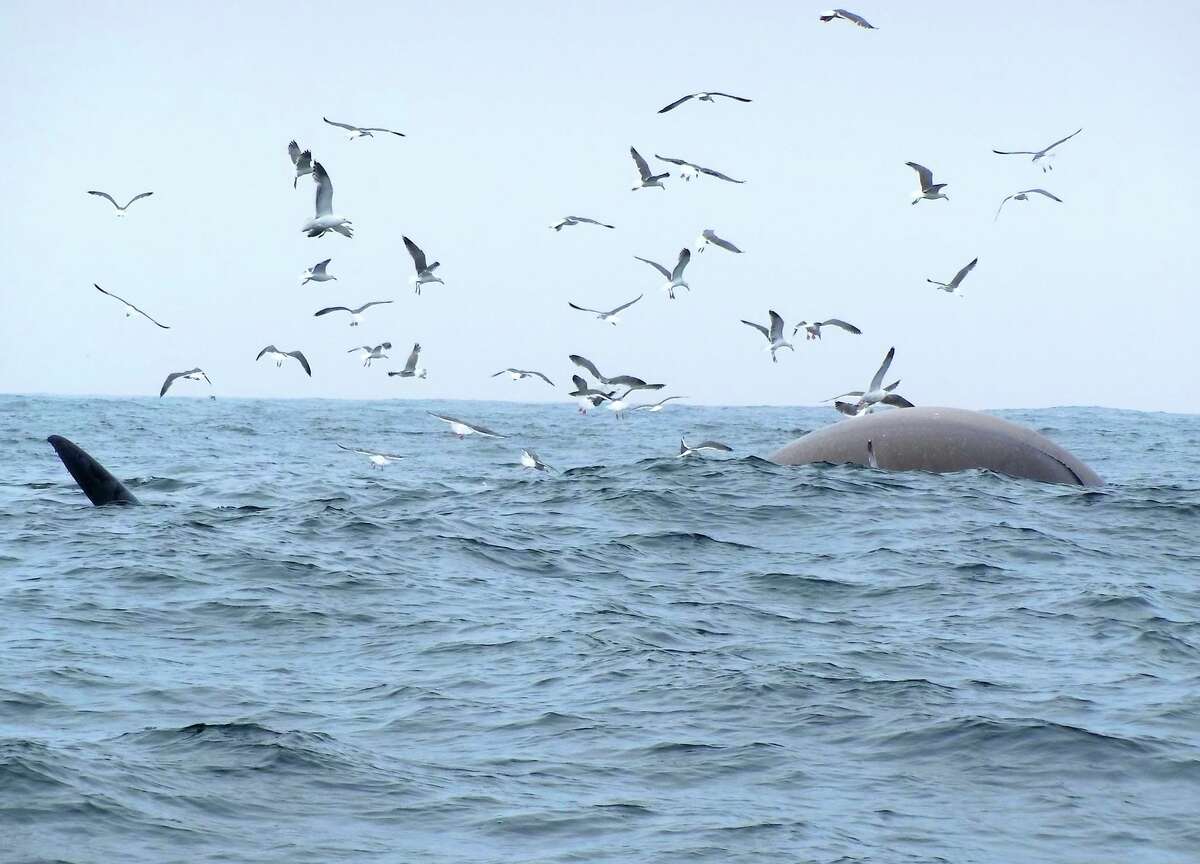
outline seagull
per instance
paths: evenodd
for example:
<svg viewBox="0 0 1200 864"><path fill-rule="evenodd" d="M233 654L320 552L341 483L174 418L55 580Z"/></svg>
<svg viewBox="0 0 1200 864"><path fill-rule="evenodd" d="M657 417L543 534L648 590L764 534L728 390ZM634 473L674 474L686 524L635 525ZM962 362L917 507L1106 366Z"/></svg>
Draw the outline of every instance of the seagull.
<svg viewBox="0 0 1200 864"><path fill-rule="evenodd" d="M311 377L311 368L306 358L302 352L298 350L290 351L282 351L278 349L272 344L267 346L260 351L256 358L256 361L261 359L265 354L270 360L274 360L277 367L281 367L285 358L290 357L295 358L300 364L308 376Z"/></svg>
<svg viewBox="0 0 1200 864"><path fill-rule="evenodd" d="M683 273L691 258L691 251L685 247L680 251L677 262L673 270L669 271L661 265L653 261L637 256L633 256L638 260L650 265L660 272L664 278L668 280L662 287L668 294L669 299L675 299L675 288L687 288L690 292L690 287L687 282L682 279Z"/></svg>
<svg viewBox="0 0 1200 864"><path fill-rule="evenodd" d="M123 217L128 207L138 200L153 195L153 192L145 192L135 195L123 206L118 204L112 196L107 193L102 191L88 190L87 194L102 197L110 201L116 209L116 216Z"/></svg>
<svg viewBox="0 0 1200 864"><path fill-rule="evenodd" d="M822 401L834 401L834 407L839 411L850 416L856 416L860 413L870 413L868 412L860 412L859 406L855 403L850 403L835 401L844 396L859 396L863 395L863 391L850 391ZM901 382L899 378L882 389L886 392L892 392L898 387Z"/></svg>
<svg viewBox="0 0 1200 864"><path fill-rule="evenodd" d="M683 399L689 397L681 396L669 396L656 403L641 404L634 406L632 410L646 410L652 413L660 412L664 409L665 403L677 399Z"/></svg>
<svg viewBox="0 0 1200 864"><path fill-rule="evenodd" d="M655 154L655 158L681 167L679 174L680 180L689 181L701 174L712 176L729 182L741 184L745 180L737 180L713 169L706 168L697 164L681 159L669 157L665 157Z"/></svg>
<svg viewBox="0 0 1200 864"><path fill-rule="evenodd" d="M941 190L948 184L944 183L938 184L933 184L931 171L923 166L913 162L904 163L918 173L920 189L913 197L912 204L916 204L919 200L926 199L932 200L940 198L948 200L948 197Z"/></svg>
<svg viewBox="0 0 1200 864"><path fill-rule="evenodd" d="M806 322L802 321L797 324L793 331L793 338L802 327L806 331L806 340L821 340L821 328L825 326L833 326L838 327L854 335L861 335L862 331L858 327L836 318L823 321Z"/></svg>
<svg viewBox="0 0 1200 864"><path fill-rule="evenodd" d="M203 380L207 382L211 385L211 381L203 370L198 367L186 371L170 373L166 378L160 390L160 398L164 396L175 380L181 378L185 380L198 381Z"/></svg>
<svg viewBox="0 0 1200 864"><path fill-rule="evenodd" d="M494 378L507 373L512 381L516 381L531 377L536 377L540 378L552 387L555 386L551 380L542 373L536 371L507 368L489 376Z"/></svg>
<svg viewBox="0 0 1200 864"><path fill-rule="evenodd" d="M852 391L839 396L856 395L860 397L856 406L856 413L869 409L879 403L904 408L913 407L912 403L903 397L893 393L890 389L881 387L883 378L887 373L894 357L895 348L891 347L871 381L866 391Z"/></svg>
<svg viewBox="0 0 1200 864"><path fill-rule="evenodd" d="M579 355L569 355L569 359L576 365L588 371L596 380L605 385L625 386L632 390L661 390L666 385L660 384L647 384L644 380L634 376L622 375L610 378L601 375L597 367L591 361ZM578 376L572 376L574 380Z"/></svg>
<svg viewBox="0 0 1200 864"><path fill-rule="evenodd" d="M1052 169L1051 160L1054 154L1049 153L1052 149L1063 143L1081 132L1082 127L1066 137L1059 140L1039 151L1005 151L993 150L992 152L999 155L1031 155L1033 164L1038 164L1040 160L1045 159L1046 161L1041 167L1044 172Z"/></svg>
<svg viewBox="0 0 1200 864"><path fill-rule="evenodd" d="M433 417L449 424L451 431L461 439L468 435L477 434L483 437L500 438L508 437L497 433L482 426L477 426L455 418L427 411L426 413Z"/></svg>
<svg viewBox="0 0 1200 864"><path fill-rule="evenodd" d="M686 458L698 455L705 451L732 452L732 448L723 443L715 441L705 441L695 445L687 445L685 440L681 437L679 453L676 458Z"/></svg>
<svg viewBox="0 0 1200 864"><path fill-rule="evenodd" d="M642 188L657 187L661 189L665 189L661 181L669 177L670 173L665 173L658 175L651 174L648 165L642 156L637 152L635 148L631 147L630 152L637 168L639 175L639 182L631 188L635 191Z"/></svg>
<svg viewBox="0 0 1200 864"><path fill-rule="evenodd" d="M404 244L413 260L416 271L414 276L409 277L409 282L413 285L416 295L421 295L421 286L427 283L436 282L440 284L445 283L433 273L440 266L440 262L435 262L427 265L425 253L406 236L402 237Z"/></svg>
<svg viewBox="0 0 1200 864"><path fill-rule="evenodd" d="M732 243L717 236L712 228L705 228L697 240L697 253L703 252L710 243L733 253L741 254L742 250Z"/></svg>
<svg viewBox="0 0 1200 864"><path fill-rule="evenodd" d="M821 22L828 22L832 20L839 19L847 20L864 29L878 29L868 22L861 16L843 9L834 9L821 14L819 17Z"/></svg>
<svg viewBox="0 0 1200 864"><path fill-rule="evenodd" d="M388 377L417 378L423 379L427 377L427 370L417 365L421 349L420 343L414 343L413 349L407 359L405 367L399 371L388 371Z"/></svg>
<svg viewBox="0 0 1200 864"><path fill-rule="evenodd" d="M349 139L354 140L355 138L372 137L374 132L386 132L401 137L405 137L403 133L384 128L376 127L360 127L350 124L341 123L329 120L323 116L323 121L330 125L342 128L350 131Z"/></svg>
<svg viewBox="0 0 1200 864"><path fill-rule="evenodd" d="M751 102L751 99L720 92L712 91L714 92L702 92L686 95L661 108L657 113L661 114L666 113L692 99L704 102L715 103L715 97L721 97L745 103Z"/></svg>
<svg viewBox="0 0 1200 864"><path fill-rule="evenodd" d="M288 146L288 154L295 168L294 187L295 188L300 177L313 172L311 155L311 151L307 150L301 151L296 141L292 140Z"/></svg>
<svg viewBox="0 0 1200 864"><path fill-rule="evenodd" d="M769 343L764 350L770 350L772 362L777 362L776 352L784 347L794 351L794 346L784 339L783 333L784 327L784 320L773 310L769 310L770 329L759 324L742 319L741 323L748 325L759 331Z"/></svg>
<svg viewBox="0 0 1200 864"><path fill-rule="evenodd" d="M927 278L926 281L938 287L938 289L952 294L958 289L965 278L974 268L978 261L977 257L960 269L949 283L943 283ZM962 297L962 292L959 292L957 296Z"/></svg>
<svg viewBox="0 0 1200 864"><path fill-rule="evenodd" d="M316 185L315 200L315 216L300 229L310 237L319 237L332 230L349 238L353 236L352 222L344 217L332 213L333 189L331 181L321 163L315 161L311 172Z"/></svg>
<svg viewBox="0 0 1200 864"><path fill-rule="evenodd" d="M364 366L369 367L372 361L378 359L387 359L389 355L382 353L392 347L392 343L385 342L372 347L365 345L349 349L347 353L359 352Z"/></svg>
<svg viewBox="0 0 1200 864"><path fill-rule="evenodd" d="M528 449L523 449L521 455L520 463L523 467L540 471L555 470L550 466L542 461L535 451Z"/></svg>
<svg viewBox="0 0 1200 864"><path fill-rule="evenodd" d="M345 311L350 313L350 326L358 326L361 321L362 313L367 309L375 305L383 305L395 302L391 300L385 300L383 301L371 301L353 309L342 306L329 307L321 309L314 313L314 317L319 317L337 311Z"/></svg>
<svg viewBox="0 0 1200 864"><path fill-rule="evenodd" d="M131 317L131 312L129 310L136 312L146 318L157 326L163 329L171 329L168 325L162 324L153 318L138 307L118 296L101 288L98 284L93 283L95 288L103 294L112 297L116 299L127 307L126 317Z"/></svg>
<svg viewBox="0 0 1200 864"><path fill-rule="evenodd" d="M581 376L573 375L572 380L576 389L570 392L570 396L578 398L579 414L586 414L589 407L596 407L613 396L616 391L602 391L590 388L585 380Z"/></svg>
<svg viewBox="0 0 1200 864"><path fill-rule="evenodd" d="M639 295L638 297L611 310L607 311L598 310L577 305L572 302L568 302L569 307L579 311L591 312L595 314L598 320L605 321L615 326L619 321L619 313L637 303L645 295Z"/></svg>
<svg viewBox="0 0 1200 864"><path fill-rule="evenodd" d="M623 413L628 406L627 398L636 388L628 388L622 395L608 399L605 403L607 410L612 411L617 419L623 419Z"/></svg>
<svg viewBox="0 0 1200 864"><path fill-rule="evenodd" d="M566 216L561 218L558 222L550 226L555 232L560 231L564 227L582 224L589 224L614 230L615 226L595 220L590 218L577 216Z"/></svg>
<svg viewBox="0 0 1200 864"><path fill-rule="evenodd" d="M1005 203L1010 200L1024 201L1029 200L1028 196L1031 194L1039 194L1059 203L1063 203L1061 199L1046 190L1039 188L1035 188L1026 190L1010 195L1003 199L994 217L994 221L998 220L998 217Z"/></svg>
<svg viewBox="0 0 1200 864"><path fill-rule="evenodd" d="M327 258L308 268L302 276L302 285L306 284L310 281L322 282L327 281L334 281L338 277L327 274L326 267L331 262L332 258Z"/></svg>
<svg viewBox="0 0 1200 864"><path fill-rule="evenodd" d="M387 465L404 457L398 454L385 453L362 449L348 447L338 442L337 446L341 449L362 455L367 456L373 467L381 469Z"/></svg>

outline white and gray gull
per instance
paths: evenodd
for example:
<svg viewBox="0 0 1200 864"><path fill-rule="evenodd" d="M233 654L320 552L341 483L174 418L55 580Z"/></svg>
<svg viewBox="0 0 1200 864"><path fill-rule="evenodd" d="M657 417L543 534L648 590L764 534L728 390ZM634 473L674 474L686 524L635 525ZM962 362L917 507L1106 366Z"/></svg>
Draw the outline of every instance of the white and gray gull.
<svg viewBox="0 0 1200 864"><path fill-rule="evenodd" d="M539 371L515 369L510 367L499 371L490 376L494 378L506 374L507 374L513 382L527 378L535 377L539 378L552 387L556 385L545 375Z"/></svg>
<svg viewBox="0 0 1200 864"><path fill-rule="evenodd" d="M639 175L638 179L632 189L636 191L643 188L657 187L665 190L662 181L671 175L666 173L656 175L651 172L647 163L635 148L631 146L630 151Z"/></svg>
<svg viewBox="0 0 1200 864"><path fill-rule="evenodd" d="M686 95L674 101L660 109L657 113L662 114L668 112L690 100L695 99L702 102L714 103L717 97L733 100L738 102L747 103L751 102L751 99L721 92L713 91L705 91Z"/></svg>
<svg viewBox="0 0 1200 864"><path fill-rule="evenodd" d="M189 370L170 373L166 378L160 390L160 398L166 394L166 393L177 379L196 381L205 380L211 387L212 382L201 368L196 367Z"/></svg>
<svg viewBox="0 0 1200 864"><path fill-rule="evenodd" d="M931 200L942 199L948 200L948 196L941 191L948 183L934 184L932 172L927 168L915 162L904 163L918 173L919 188L912 198L912 205L923 199Z"/></svg>
<svg viewBox="0 0 1200 864"><path fill-rule="evenodd" d="M607 311L599 310L581 306L569 301L568 304L570 308L595 314L598 320L605 321L615 326L620 321L619 313L637 303L645 295L639 295L638 297L619 306Z"/></svg>
<svg viewBox="0 0 1200 864"><path fill-rule="evenodd" d="M307 174L311 174L313 170L312 166L311 151L307 150L302 151L296 141L292 140L288 146L288 153L295 170L294 180L293 184L295 189L299 178Z"/></svg>
<svg viewBox="0 0 1200 864"><path fill-rule="evenodd" d="M601 222L587 217L573 216L566 216L561 218L555 223L550 226L555 232L560 231L564 227L582 224L588 224L611 229L615 229L614 225Z"/></svg>
<svg viewBox="0 0 1200 864"><path fill-rule="evenodd" d="M317 282L334 281L338 278L327 273L327 267L332 259L327 258L308 268L302 275L302 285L306 284L311 281Z"/></svg>
<svg viewBox="0 0 1200 864"><path fill-rule="evenodd" d="M637 256L635 258L655 268L667 281L661 288L667 292L669 299L675 299L675 288L687 288L690 292L690 287L683 278L683 274L691 258L691 250L685 247L680 252L673 270L669 271L662 265L654 261Z"/></svg>
<svg viewBox="0 0 1200 864"><path fill-rule="evenodd" d="M772 362L777 362L776 352L784 347L794 351L794 346L786 340L783 334L784 328L784 320L773 310L769 310L770 328L756 323L742 319L741 323L748 325L761 333L768 343L764 350L770 351Z"/></svg>
<svg viewBox="0 0 1200 864"><path fill-rule="evenodd" d="M145 312L133 304L117 295L102 288L94 282L94 287L103 294L119 301L127 308L126 317L131 317L131 311L136 312L162 329L171 329L168 325L162 324Z"/></svg>
<svg viewBox="0 0 1200 864"><path fill-rule="evenodd" d="M891 392L891 388L880 386L894 358L895 348L891 347L886 355L879 368L865 391L851 391L832 398L839 399L844 396L859 396L859 400L854 407L857 414L872 408L877 404L881 404L904 408L912 408L913 404L903 397Z"/></svg>
<svg viewBox="0 0 1200 864"><path fill-rule="evenodd" d="M425 253L407 236L402 236L403 242L413 261L415 270L415 275L409 277L409 281L414 287L414 291L417 295L421 295L422 285L435 282L441 284L445 284L434 272L441 264L436 261L428 265Z"/></svg>
<svg viewBox="0 0 1200 864"><path fill-rule="evenodd" d="M997 221L1003 207L1009 200L1024 201L1030 200L1029 196L1035 194L1041 195L1058 203L1063 203L1061 199L1046 190L1039 188L1034 188L1018 192L1005 197L998 208L993 221Z"/></svg>
<svg viewBox="0 0 1200 864"><path fill-rule="evenodd" d="M87 194L104 198L108 200L116 209L116 215L120 217L124 216L127 209L135 202L140 199L148 197L154 194L153 192L145 192L137 194L127 201L125 205L121 205L109 194L103 191L89 190Z"/></svg>
<svg viewBox="0 0 1200 864"><path fill-rule="evenodd" d="M697 240L696 253L702 253L709 244L714 245L733 253L740 254L744 251L731 242L720 237L710 228L705 228Z"/></svg>
<svg viewBox="0 0 1200 864"><path fill-rule="evenodd" d="M1081 132L1082 128L1038 151L1007 151L993 150L992 152L999 155L1030 155L1032 158L1032 163L1036 165L1042 160L1046 160L1041 165L1043 172L1052 170L1051 160L1055 154L1050 153L1053 149Z"/></svg>
<svg viewBox="0 0 1200 864"><path fill-rule="evenodd" d="M314 313L314 317L318 317L339 311L344 311L350 314L350 326L358 326L361 321L364 311L372 306L390 304L395 301L390 300L382 301L371 301L355 308L351 308L343 306L328 307L321 309Z"/></svg>
<svg viewBox="0 0 1200 864"><path fill-rule="evenodd" d="M949 283L940 282L927 278L927 282L936 286L940 290L952 294L957 291L960 298L964 296L962 292L958 290L966 276L973 270L978 261L978 256L959 270Z"/></svg>
<svg viewBox="0 0 1200 864"><path fill-rule="evenodd" d="M822 327L829 326L840 328L853 335L861 335L862 331L857 327L840 319L832 318L821 321L812 322L802 321L795 326L793 332L793 337L803 328L806 333L806 341L813 340L820 340L822 336Z"/></svg>
<svg viewBox="0 0 1200 864"><path fill-rule="evenodd" d="M725 452L732 452L732 448L724 443L711 440L707 440L694 445L688 445L685 440L681 437L680 444L680 448L676 458L686 458L701 455L704 451Z"/></svg>
<svg viewBox="0 0 1200 864"><path fill-rule="evenodd" d="M427 370L423 367L419 367L418 363L421 350L421 344L415 343L408 357L404 369L397 371L390 371L386 374L390 377L413 378L425 379L427 376Z"/></svg>
<svg viewBox="0 0 1200 864"><path fill-rule="evenodd" d="M298 361L308 376L312 376L311 368L304 354L300 350L288 351L283 351L277 348L272 344L263 348L256 357L256 361L261 359L265 356L274 361L277 368L282 366L285 359L289 357L293 358Z"/></svg>
<svg viewBox="0 0 1200 864"><path fill-rule="evenodd" d="M427 411L426 413L433 417L449 424L450 430L460 439L473 434L483 437L504 438L508 436L497 433L483 426L469 423L449 416Z"/></svg>
<svg viewBox="0 0 1200 864"><path fill-rule="evenodd" d="M376 132L387 133L400 137L405 137L404 133L380 127L360 127L356 125L331 121L323 117L324 123L350 131L349 139L354 140L355 138L370 137L374 137L372 133Z"/></svg>
<svg viewBox="0 0 1200 864"><path fill-rule="evenodd" d="M606 377L601 374L595 364L580 355L573 354L568 357L575 365L585 370L600 383L608 386L627 387L630 391L639 390L661 390L666 385L660 384L648 384L643 379L629 375L621 375L613 377Z"/></svg>
<svg viewBox="0 0 1200 864"><path fill-rule="evenodd" d="M397 454L380 452L357 448L348 447L338 442L337 446L343 450L354 453L366 456L369 460L373 467L381 469L392 462L405 458L401 455Z"/></svg>
<svg viewBox="0 0 1200 864"><path fill-rule="evenodd" d="M373 360L382 359L388 359L389 355L384 352L392 347L392 343L386 341L378 345L374 346L364 345L349 349L346 353L353 353L358 352L363 366L367 367L371 366Z"/></svg>
<svg viewBox="0 0 1200 864"><path fill-rule="evenodd" d="M819 20L827 23L834 20L839 19L848 21L864 29L879 29L872 25L862 16L844 9L834 9L823 13L819 16Z"/></svg>
<svg viewBox="0 0 1200 864"><path fill-rule="evenodd" d="M710 176L733 183L741 184L746 181L732 178L720 172L680 158L670 157L664 157L655 153L655 158L668 163L680 166L679 178L685 181L690 181L702 174Z"/></svg>
<svg viewBox="0 0 1200 864"><path fill-rule="evenodd" d="M315 187L315 216L300 229L310 237L321 237L330 230L349 238L353 236L353 230L351 220L332 212L333 188L328 174L319 162L314 162L312 171Z"/></svg>

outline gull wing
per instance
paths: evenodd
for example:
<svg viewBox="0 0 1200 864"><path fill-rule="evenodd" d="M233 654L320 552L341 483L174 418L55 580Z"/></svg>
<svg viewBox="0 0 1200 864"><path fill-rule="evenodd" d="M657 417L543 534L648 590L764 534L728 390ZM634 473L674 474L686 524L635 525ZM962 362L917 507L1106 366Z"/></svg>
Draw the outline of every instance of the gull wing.
<svg viewBox="0 0 1200 864"><path fill-rule="evenodd" d="M340 443L336 443L339 448L349 452L367 456L381 456L390 459L400 459L405 457L399 454L386 453L356 448L348 447Z"/></svg>
<svg viewBox="0 0 1200 864"><path fill-rule="evenodd" d="M1041 153L1046 153L1055 147L1070 139L1082 131L1082 127L1076 130L1076 131L1046 147Z"/></svg>
<svg viewBox="0 0 1200 864"><path fill-rule="evenodd" d="M851 22L864 29L877 29L858 14L842 9L834 9L836 16Z"/></svg>
<svg viewBox="0 0 1200 864"><path fill-rule="evenodd" d="M655 268L664 278L671 280L672 276L671 272L661 265L656 262L638 256L634 256L636 260L638 260L648 264Z"/></svg>
<svg viewBox="0 0 1200 864"><path fill-rule="evenodd" d="M551 386L555 386L554 384L547 376L540 372L532 370L517 370L522 371L526 374L535 376L541 379Z"/></svg>
<svg viewBox="0 0 1200 864"><path fill-rule="evenodd" d="M312 374L310 365L302 351L297 350L284 352L287 356L291 356L299 361L302 367L310 378Z"/></svg>
<svg viewBox="0 0 1200 864"><path fill-rule="evenodd" d="M661 114L670 111L687 101L695 97L696 94L688 94L676 100L660 109L657 113Z"/></svg>
<svg viewBox="0 0 1200 864"><path fill-rule="evenodd" d="M645 294L640 294L638 297L619 306L607 313L611 316L616 314L630 307L642 299Z"/></svg>
<svg viewBox="0 0 1200 864"><path fill-rule="evenodd" d="M691 252L689 248L685 247L679 253L677 262L669 278L673 281L679 280L691 259Z"/></svg>
<svg viewBox="0 0 1200 864"><path fill-rule="evenodd" d="M136 195L131 198L122 209L127 209L130 205L138 200L151 196L154 192L144 192Z"/></svg>
<svg viewBox="0 0 1200 864"><path fill-rule="evenodd" d="M997 221L1000 214L1004 205L1015 196L1013 195L1009 195L1004 198L1001 202L998 208L994 217L994 222Z"/></svg>
<svg viewBox="0 0 1200 864"><path fill-rule="evenodd" d="M1033 189L1023 190L1020 194L1030 194L1037 193L1049 198L1059 203L1063 203L1061 199L1046 190L1039 188L1035 188Z"/></svg>
<svg viewBox="0 0 1200 864"><path fill-rule="evenodd" d="M655 154L655 158L662 161L681 166L692 164L685 160L676 158L666 157L662 157L661 155Z"/></svg>
<svg viewBox="0 0 1200 864"><path fill-rule="evenodd" d="M742 97L722 92L711 91L709 95L714 96L719 96L745 103L748 103L752 101L750 98Z"/></svg>
<svg viewBox="0 0 1200 864"><path fill-rule="evenodd" d="M745 324L759 331L766 339L770 340L771 338L768 328L762 325L742 319L741 318L741 323Z"/></svg>
<svg viewBox="0 0 1200 864"><path fill-rule="evenodd" d="M279 353L277 348L272 344L265 347L260 351L256 357L256 362L262 358L265 354L270 353Z"/></svg>
<svg viewBox="0 0 1200 864"><path fill-rule="evenodd" d="M594 364L588 359L578 355L569 355L569 359L577 366L581 367L590 374L598 381L603 383L607 383Z"/></svg>
<svg viewBox="0 0 1200 864"><path fill-rule="evenodd" d="M326 275L326 268L332 259L330 258L319 262L311 268L313 275Z"/></svg>
<svg viewBox="0 0 1200 864"><path fill-rule="evenodd" d="M370 301L357 308L358 309L350 310L353 314L360 314L364 311L372 306L390 304L395 301L390 300L386 300L382 301Z"/></svg>
<svg viewBox="0 0 1200 864"><path fill-rule="evenodd" d="M770 329L768 339L773 343L783 340L784 321L781 316L773 310L769 310Z"/></svg>
<svg viewBox="0 0 1200 864"><path fill-rule="evenodd" d="M978 261L977 257L968 264L963 267L955 276L950 284L951 287L956 288L960 285L963 280L974 268Z"/></svg>
<svg viewBox="0 0 1200 864"><path fill-rule="evenodd" d="M87 194L102 197L110 201L115 208L121 209L115 200L107 192L92 190L88 190Z"/></svg>
<svg viewBox="0 0 1200 864"><path fill-rule="evenodd" d="M341 306L336 306L334 307L326 307L314 313L314 317L319 317L337 311L345 311L354 314L352 310L347 307Z"/></svg>
<svg viewBox="0 0 1200 864"><path fill-rule="evenodd" d="M133 304L116 295L101 288L98 284L94 283L94 287L103 294L112 297L140 314L162 329L171 329L168 325L162 324Z"/></svg>
<svg viewBox="0 0 1200 864"><path fill-rule="evenodd" d="M927 189L932 186L933 177L931 170L915 162L906 162L905 164L917 172L919 177L919 182L922 189Z"/></svg>
<svg viewBox="0 0 1200 864"><path fill-rule="evenodd" d="M316 185L315 200L315 212L318 217L332 215L333 188L329 176L320 162L314 162L312 175Z"/></svg>
<svg viewBox="0 0 1200 864"><path fill-rule="evenodd" d="M889 350L870 383L869 392L873 392L879 389L882 383L883 377L887 374L894 357L895 349L893 345Z"/></svg>
<svg viewBox="0 0 1200 864"><path fill-rule="evenodd" d="M166 378L160 391L160 398L165 394L176 379L188 375L199 373L204 376L205 380L211 383L207 376L198 366L189 370L170 373Z"/></svg>
<svg viewBox="0 0 1200 864"><path fill-rule="evenodd" d="M702 166L696 165L696 169L701 173L721 179L729 182L741 184L746 182L743 180L738 180L730 177L720 172L713 169L706 168Z"/></svg>
<svg viewBox="0 0 1200 864"><path fill-rule="evenodd" d="M993 153L1000 155L1037 155L1037 151L1002 151L993 149Z"/></svg>
<svg viewBox="0 0 1200 864"><path fill-rule="evenodd" d="M575 216L570 216L566 219L577 222L590 224L611 229L613 229L615 226L592 219L591 218Z"/></svg>
<svg viewBox="0 0 1200 864"><path fill-rule="evenodd" d="M652 175L646 161L638 152L635 148L631 146L630 152L642 180L644 181L651 179Z"/></svg>
<svg viewBox="0 0 1200 864"><path fill-rule="evenodd" d="M402 236L403 242L413 260L415 266L418 273L427 269L427 263L425 253L412 241L406 236Z"/></svg>
<svg viewBox="0 0 1200 864"><path fill-rule="evenodd" d="M742 250L732 243L717 236L712 229L706 229L702 232L702 236L709 242L731 252L741 254Z"/></svg>
<svg viewBox="0 0 1200 864"><path fill-rule="evenodd" d="M401 137L406 137L405 134L397 131L380 127L360 127L363 131L374 132L385 132Z"/></svg>
<svg viewBox="0 0 1200 864"><path fill-rule="evenodd" d="M889 393L881 399L882 403L896 407L905 408L909 408L914 407L913 404L903 397L894 393Z"/></svg>
<svg viewBox="0 0 1200 864"><path fill-rule="evenodd" d="M606 314L613 314L611 313L606 313L600 310L580 306L572 302L568 301L568 306L579 311L585 311L599 315Z"/></svg>
<svg viewBox="0 0 1200 864"><path fill-rule="evenodd" d="M331 121L324 117L322 118L327 124L342 128L351 131L358 131L359 127L348 124Z"/></svg>
<svg viewBox="0 0 1200 864"><path fill-rule="evenodd" d="M862 331L858 327L836 318L833 318L820 322L821 326L835 326L855 335L861 335Z"/></svg>
<svg viewBox="0 0 1200 864"><path fill-rule="evenodd" d="M295 140L289 142L287 149L289 156L294 166L298 165L301 154L300 148Z"/></svg>

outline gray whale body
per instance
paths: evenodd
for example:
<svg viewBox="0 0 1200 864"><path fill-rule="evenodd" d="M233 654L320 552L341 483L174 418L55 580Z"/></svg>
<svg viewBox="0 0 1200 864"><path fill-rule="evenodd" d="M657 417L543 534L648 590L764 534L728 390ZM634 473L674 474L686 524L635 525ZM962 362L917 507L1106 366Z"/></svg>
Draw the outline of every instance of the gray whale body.
<svg viewBox="0 0 1200 864"><path fill-rule="evenodd" d="M79 487L95 506L111 504L140 504L139 500L116 478L85 451L66 438L56 435L51 435L47 439Z"/></svg>
<svg viewBox="0 0 1200 864"><path fill-rule="evenodd" d="M888 470L921 470L940 473L982 468L1016 478L1084 486L1103 485L1099 475L1072 454L1033 430L989 415L961 409L936 407L915 407L887 411L843 420L805 435L772 454L768 459L784 466L817 463L870 465L869 442L877 468Z"/></svg>

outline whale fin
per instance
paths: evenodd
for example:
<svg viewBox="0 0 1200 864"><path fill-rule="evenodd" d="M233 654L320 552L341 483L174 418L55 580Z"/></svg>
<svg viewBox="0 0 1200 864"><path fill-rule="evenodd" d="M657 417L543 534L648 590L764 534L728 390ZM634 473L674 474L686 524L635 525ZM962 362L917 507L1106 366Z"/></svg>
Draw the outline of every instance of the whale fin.
<svg viewBox="0 0 1200 864"><path fill-rule="evenodd" d="M66 438L56 435L50 435L47 439L79 487L94 505L99 506L110 504L139 504L138 499L116 478L85 451Z"/></svg>

